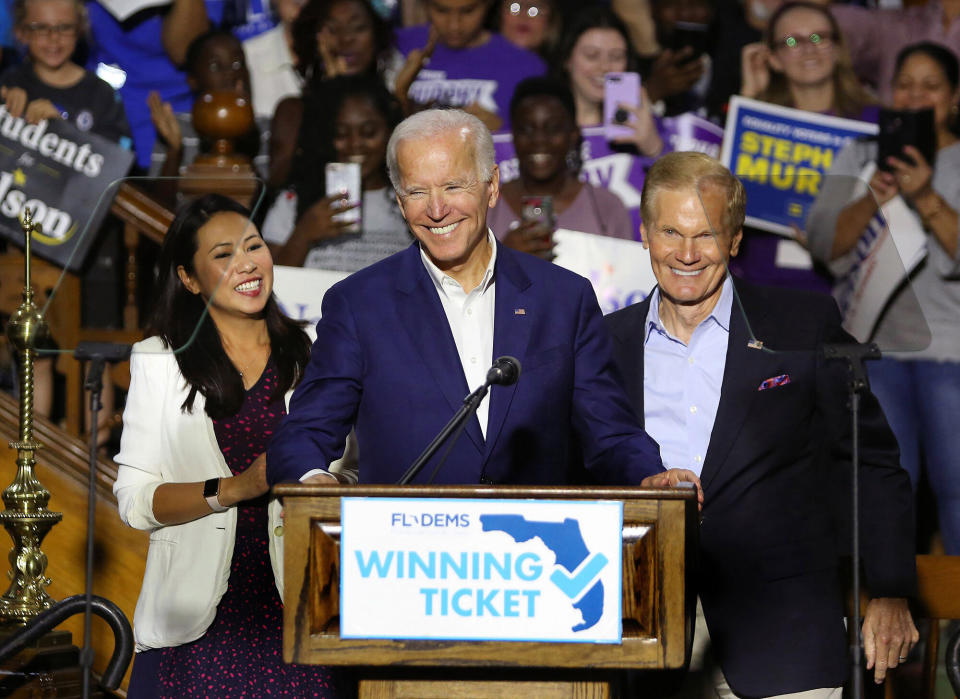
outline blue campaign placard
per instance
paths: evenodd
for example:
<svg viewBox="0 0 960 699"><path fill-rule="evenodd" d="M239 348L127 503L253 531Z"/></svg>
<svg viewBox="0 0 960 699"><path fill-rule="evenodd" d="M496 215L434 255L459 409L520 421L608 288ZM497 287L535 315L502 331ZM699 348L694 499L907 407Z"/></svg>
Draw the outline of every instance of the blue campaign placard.
<svg viewBox="0 0 960 699"><path fill-rule="evenodd" d="M803 230L807 214L837 154L850 139L876 136L877 130L875 124L787 108L736 96L730 102L720 160L743 182L747 197L747 223L760 229L793 237L796 229Z"/></svg>

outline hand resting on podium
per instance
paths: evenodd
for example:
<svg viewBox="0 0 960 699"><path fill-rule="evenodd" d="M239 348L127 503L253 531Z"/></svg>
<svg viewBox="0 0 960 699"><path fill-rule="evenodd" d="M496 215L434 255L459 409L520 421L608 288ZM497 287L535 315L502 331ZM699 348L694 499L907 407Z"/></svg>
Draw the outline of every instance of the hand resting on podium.
<svg viewBox="0 0 960 699"><path fill-rule="evenodd" d="M640 485L644 487L654 488L659 487L678 487L685 483L691 484L687 487L696 487L698 496L698 508L702 510L704 499L703 493L699 477L694 472L687 469L672 468L660 473L649 476L643 479Z"/></svg>

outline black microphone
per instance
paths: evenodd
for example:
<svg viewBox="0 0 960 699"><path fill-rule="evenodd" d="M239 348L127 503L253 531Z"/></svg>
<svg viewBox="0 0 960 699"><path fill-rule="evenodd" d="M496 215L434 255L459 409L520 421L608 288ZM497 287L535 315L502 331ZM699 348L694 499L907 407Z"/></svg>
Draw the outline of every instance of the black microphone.
<svg viewBox="0 0 960 699"><path fill-rule="evenodd" d="M460 435L467 421L477 409L492 385L510 386L517 381L521 370L520 362L515 357L503 356L497 358L487 373L485 382L465 398L462 405L456 413L404 474L398 482L399 485L405 485L410 483L439 449L442 444L450 440L447 450L438 463L428 482L433 481Z"/></svg>
<svg viewBox="0 0 960 699"><path fill-rule="evenodd" d="M521 370L520 362L515 358L511 356L502 356L497 358L487 373L486 380L486 385L497 385L508 386L513 384L518 380Z"/></svg>

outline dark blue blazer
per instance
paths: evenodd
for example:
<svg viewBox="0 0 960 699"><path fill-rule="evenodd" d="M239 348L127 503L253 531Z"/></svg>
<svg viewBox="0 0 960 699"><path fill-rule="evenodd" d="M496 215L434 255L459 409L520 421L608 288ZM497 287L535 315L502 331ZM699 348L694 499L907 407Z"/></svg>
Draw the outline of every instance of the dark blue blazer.
<svg viewBox="0 0 960 699"><path fill-rule="evenodd" d="M491 387L486 440L475 417L471 418L434 483L564 484L582 458L594 481L613 484L634 484L662 469L658 447L640 428L613 367L611 343L591 286L586 279L533 256L498 245L495 272L495 310L493 356L512 355L520 360L523 372L515 385ZM325 295L310 363L292 398L289 412L268 449L267 476L270 483L297 481L309 469L321 468L341 455L348 432L356 424L361 483L395 483L461 405L469 391L449 325L436 290L422 262L417 243L408 249L354 274L332 287ZM424 482L445 449L441 449L415 482Z"/></svg>
<svg viewBox="0 0 960 699"><path fill-rule="evenodd" d="M846 372L841 362L825 362L818 351L826 343L853 343L853 339L841 329L838 308L829 296L794 290L756 287L734 279L737 294L733 305L721 396L701 475L704 498L700 535L700 561L697 585L715 654L733 691L744 696L771 696L842 685L848 668L838 556L847 549L851 444ZM913 495L906 472L900 467L897 443L874 396L868 392L862 398L860 426L862 554L867 583L873 596L911 597L915 592ZM644 414L644 342L649 299L606 317L627 390L641 422ZM789 375L789 383L759 391L764 380Z"/></svg>

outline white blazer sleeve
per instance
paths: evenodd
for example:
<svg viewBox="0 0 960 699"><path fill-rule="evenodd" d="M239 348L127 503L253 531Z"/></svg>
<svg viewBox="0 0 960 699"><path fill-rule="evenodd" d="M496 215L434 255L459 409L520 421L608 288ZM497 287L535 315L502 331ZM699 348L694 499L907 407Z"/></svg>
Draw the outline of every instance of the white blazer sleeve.
<svg viewBox="0 0 960 699"><path fill-rule="evenodd" d="M155 489L164 481L163 474L170 465L162 463L164 453L162 424L165 403L169 396L170 383L178 380L180 371L171 371L171 367L176 368L176 361L172 354L163 350L161 343L150 340L135 345L130 361L131 381L124 413L120 452L115 458L118 465L118 472L113 491L117 498L120 517L127 525L138 529L151 530L164 526L154 518L152 506Z"/></svg>

